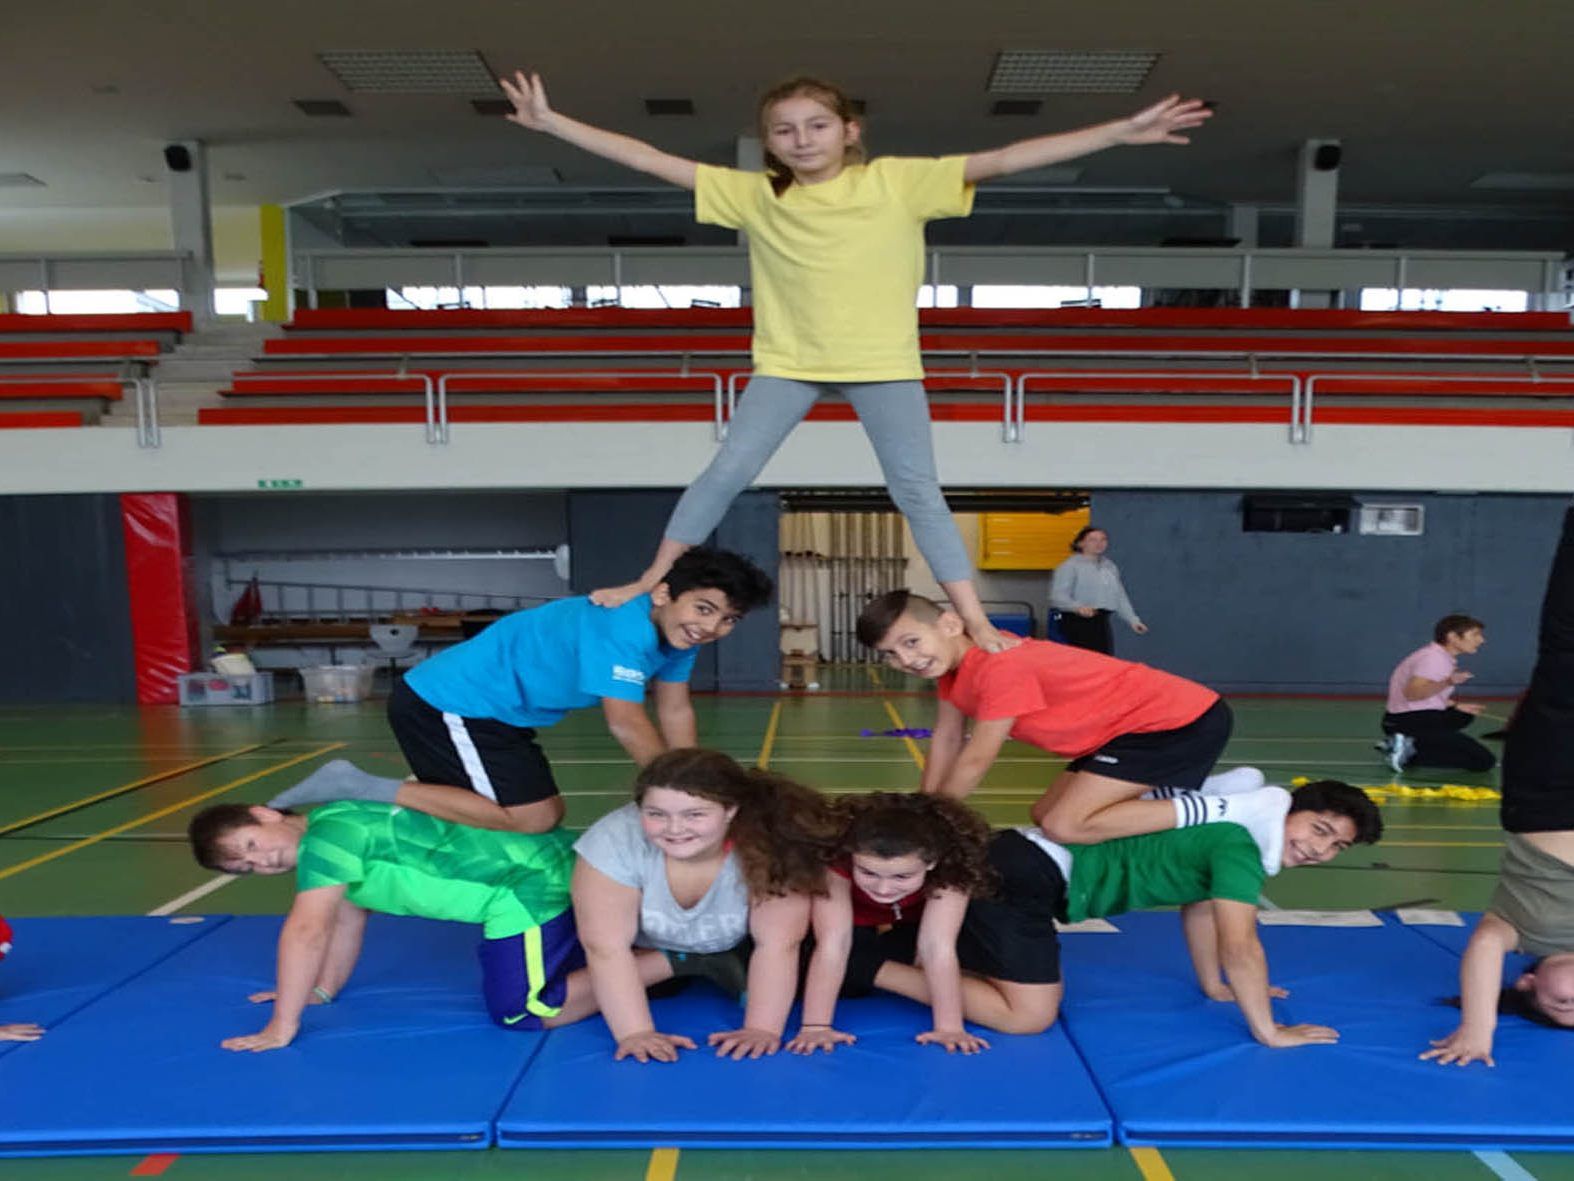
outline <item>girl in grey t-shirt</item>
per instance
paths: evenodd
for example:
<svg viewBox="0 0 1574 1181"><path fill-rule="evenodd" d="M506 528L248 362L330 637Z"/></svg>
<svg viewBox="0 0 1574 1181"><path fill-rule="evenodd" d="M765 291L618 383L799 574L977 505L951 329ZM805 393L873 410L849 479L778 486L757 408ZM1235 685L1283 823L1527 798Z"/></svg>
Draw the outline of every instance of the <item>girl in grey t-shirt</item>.
<svg viewBox="0 0 1574 1181"><path fill-rule="evenodd" d="M711 1034L709 1041L723 1057L755 1057L776 1052L795 991L799 947L807 930L810 897L823 886L822 844L829 827L819 795L788 779L743 767L721 752L692 749L667 752L643 768L636 780L633 802L598 820L575 844L579 857L573 880L574 910L597 1001L617 1044L615 1059L675 1061L679 1049L696 1047L689 1037L657 1031L645 989L682 972L726 979L738 959L746 959L748 1004L743 1028Z"/></svg>

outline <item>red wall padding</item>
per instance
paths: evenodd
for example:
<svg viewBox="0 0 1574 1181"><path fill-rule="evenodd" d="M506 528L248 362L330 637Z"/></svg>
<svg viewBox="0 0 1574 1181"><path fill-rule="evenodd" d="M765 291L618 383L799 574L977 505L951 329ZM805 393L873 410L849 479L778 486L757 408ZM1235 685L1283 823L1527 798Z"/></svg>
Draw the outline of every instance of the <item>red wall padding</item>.
<svg viewBox="0 0 1574 1181"><path fill-rule="evenodd" d="M145 705L174 704L178 701L178 675L192 671L196 644L196 621L187 573L189 553L189 531L184 497L174 493L122 494L121 504L138 702Z"/></svg>

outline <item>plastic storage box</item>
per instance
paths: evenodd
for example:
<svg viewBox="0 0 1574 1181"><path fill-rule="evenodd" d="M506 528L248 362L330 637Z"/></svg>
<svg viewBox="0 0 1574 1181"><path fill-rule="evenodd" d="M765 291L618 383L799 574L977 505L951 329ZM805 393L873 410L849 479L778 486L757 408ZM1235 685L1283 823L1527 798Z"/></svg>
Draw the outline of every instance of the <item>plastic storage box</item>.
<svg viewBox="0 0 1574 1181"><path fill-rule="evenodd" d="M183 706L251 705L272 703L274 699L272 672L257 672L244 676L228 676L213 672L181 674L178 681L179 704Z"/></svg>
<svg viewBox="0 0 1574 1181"><path fill-rule="evenodd" d="M304 685L304 695L307 702L324 704L358 702L370 697L376 665L334 665L305 668L300 669Z"/></svg>

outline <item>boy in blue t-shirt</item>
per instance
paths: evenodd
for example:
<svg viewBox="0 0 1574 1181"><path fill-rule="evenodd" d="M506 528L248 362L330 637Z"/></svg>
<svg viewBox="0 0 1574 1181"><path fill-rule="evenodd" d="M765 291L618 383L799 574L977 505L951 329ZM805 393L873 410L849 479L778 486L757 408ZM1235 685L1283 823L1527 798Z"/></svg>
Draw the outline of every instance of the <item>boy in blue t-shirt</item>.
<svg viewBox="0 0 1574 1181"><path fill-rule="evenodd" d="M535 731L559 721L570 711L600 704L610 732L639 767L669 749L698 745L688 683L699 646L729 634L745 613L768 602L773 582L749 560L727 551L699 548L688 551L653 590L614 608L600 608L581 595L504 616L477 635L416 666L395 686L388 703L388 721L413 773L413 780L381 779L336 759L270 802L275 809L351 798L399 804L446 820L483 828L543 833L561 822L565 808ZM647 685L656 707L654 724L645 709Z"/></svg>

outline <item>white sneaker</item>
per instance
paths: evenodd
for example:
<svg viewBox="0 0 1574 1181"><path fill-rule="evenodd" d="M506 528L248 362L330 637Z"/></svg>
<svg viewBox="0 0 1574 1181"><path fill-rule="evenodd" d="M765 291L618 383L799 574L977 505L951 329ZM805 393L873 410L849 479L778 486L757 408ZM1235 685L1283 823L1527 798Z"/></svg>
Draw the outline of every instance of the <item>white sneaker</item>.
<svg viewBox="0 0 1574 1181"><path fill-rule="evenodd" d="M1416 749L1415 740L1410 736L1397 732L1392 737L1387 753L1387 763L1396 775L1402 773L1407 763L1414 757Z"/></svg>
<svg viewBox="0 0 1574 1181"><path fill-rule="evenodd" d="M1265 786L1253 791L1232 795L1225 799L1223 815L1217 820L1239 824L1249 832L1259 849L1264 870L1271 877L1281 870L1286 817L1291 803L1290 793L1280 786Z"/></svg>

